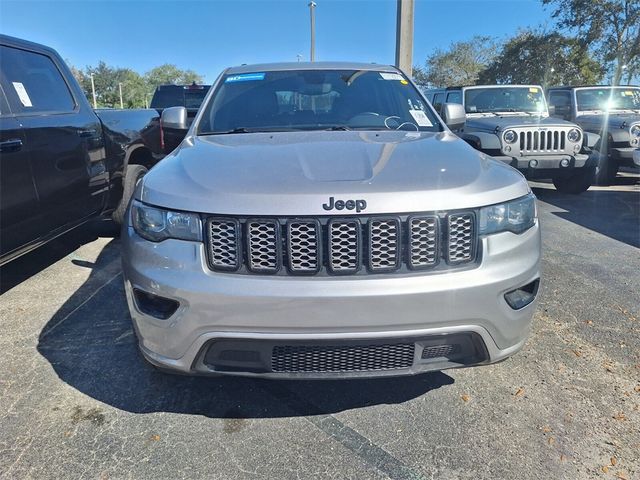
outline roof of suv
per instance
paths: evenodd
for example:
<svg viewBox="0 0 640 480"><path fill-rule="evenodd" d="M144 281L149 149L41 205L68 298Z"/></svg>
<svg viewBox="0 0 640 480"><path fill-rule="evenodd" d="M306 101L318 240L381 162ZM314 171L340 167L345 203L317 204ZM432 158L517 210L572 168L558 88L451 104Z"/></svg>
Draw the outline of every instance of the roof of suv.
<svg viewBox="0 0 640 480"><path fill-rule="evenodd" d="M573 86L559 86L551 87L547 90L566 90L582 88L636 88L640 88L636 85L575 85Z"/></svg>
<svg viewBox="0 0 640 480"><path fill-rule="evenodd" d="M280 63L270 63L262 64L242 65L228 68L225 73L228 74L237 74L270 71L297 70L360 70L390 72L399 72L398 68L388 65L384 65L369 63L345 62L284 62Z"/></svg>

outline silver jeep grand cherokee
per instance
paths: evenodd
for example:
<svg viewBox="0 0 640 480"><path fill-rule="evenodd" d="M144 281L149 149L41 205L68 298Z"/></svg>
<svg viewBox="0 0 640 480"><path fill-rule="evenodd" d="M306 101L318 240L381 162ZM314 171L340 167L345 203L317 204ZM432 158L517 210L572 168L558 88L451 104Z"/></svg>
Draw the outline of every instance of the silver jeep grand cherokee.
<svg viewBox="0 0 640 480"><path fill-rule="evenodd" d="M127 300L145 359L162 368L187 373L216 373L283 378L318 378L399 375L496 362L516 353L524 344L532 318L539 282L540 236L535 199L520 172L475 150L448 130L465 122L462 105L447 105L441 121L412 82L394 67L351 63L294 63L235 67L224 71L212 88L180 147L158 164L139 182L123 233L123 265ZM186 128L186 111L180 106L163 112L164 128Z"/></svg>

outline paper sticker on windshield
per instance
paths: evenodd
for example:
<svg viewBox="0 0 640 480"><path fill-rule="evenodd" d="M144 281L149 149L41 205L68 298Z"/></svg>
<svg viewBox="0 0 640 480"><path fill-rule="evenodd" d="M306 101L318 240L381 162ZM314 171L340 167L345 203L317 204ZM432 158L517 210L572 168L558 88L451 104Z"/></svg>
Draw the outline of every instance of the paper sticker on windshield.
<svg viewBox="0 0 640 480"><path fill-rule="evenodd" d="M401 81L405 80L403 76L397 73L394 73L380 72L380 75L383 79L388 80L394 80Z"/></svg>
<svg viewBox="0 0 640 480"><path fill-rule="evenodd" d="M633 91L624 91L623 94L625 96L633 96Z"/></svg>
<svg viewBox="0 0 640 480"><path fill-rule="evenodd" d="M530 87L529 90L530 93L538 93L539 91L540 90L536 87Z"/></svg>
<svg viewBox="0 0 640 480"><path fill-rule="evenodd" d="M418 126L430 127L434 125L430 122L424 111L420 110L411 109L409 112L416 122Z"/></svg>
<svg viewBox="0 0 640 480"><path fill-rule="evenodd" d="M14 88L23 106L27 107L31 107L33 106L29 96L23 84L19 82L12 82Z"/></svg>
<svg viewBox="0 0 640 480"><path fill-rule="evenodd" d="M239 82L246 81L255 81L264 80L265 75L264 71L260 73L251 73L234 75L230 76L225 79L225 83Z"/></svg>

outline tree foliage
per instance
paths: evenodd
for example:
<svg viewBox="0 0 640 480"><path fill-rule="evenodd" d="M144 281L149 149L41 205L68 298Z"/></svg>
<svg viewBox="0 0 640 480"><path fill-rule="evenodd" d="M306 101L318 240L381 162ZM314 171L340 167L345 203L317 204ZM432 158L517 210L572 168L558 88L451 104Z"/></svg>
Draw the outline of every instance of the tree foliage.
<svg viewBox="0 0 640 480"><path fill-rule="evenodd" d="M598 83L602 79L604 72L600 64L591 57L585 46L575 39L566 37L556 32L546 33L528 30L521 32L506 42L499 53L488 67L480 73L480 83L494 83L505 84L509 83L520 84L540 84L545 88L553 85L592 84Z"/></svg>
<svg viewBox="0 0 640 480"><path fill-rule="evenodd" d="M202 83L204 77L191 70L180 70L174 65L166 64L152 69L143 76L131 69L114 67L108 65L101 60L97 66L88 66L82 70L70 65L71 71L83 90L90 103L93 104L91 80L91 74L93 74L97 103L97 107L120 108L120 83L122 87L122 99L124 108L143 108L158 85L175 83L179 84Z"/></svg>
<svg viewBox="0 0 640 480"><path fill-rule="evenodd" d="M415 67L414 79L420 86L440 87L458 85L472 85L477 82L480 74L495 57L497 50L496 42L490 37L484 36L474 36L471 40L452 43L448 50L438 49L431 55L427 59L424 67Z"/></svg>
<svg viewBox="0 0 640 480"><path fill-rule="evenodd" d="M164 64L154 68L145 74L145 79L148 85L154 88L159 85L168 84L190 84L194 82L198 83L202 83L203 77L192 70L181 70L172 64Z"/></svg>
<svg viewBox="0 0 640 480"><path fill-rule="evenodd" d="M612 74L612 82L617 85L625 76L628 83L635 76L640 74L640 4L640 0L542 0L543 4L554 6L553 16L557 19L559 27L564 28L577 32L578 38L585 46L592 49Z"/></svg>

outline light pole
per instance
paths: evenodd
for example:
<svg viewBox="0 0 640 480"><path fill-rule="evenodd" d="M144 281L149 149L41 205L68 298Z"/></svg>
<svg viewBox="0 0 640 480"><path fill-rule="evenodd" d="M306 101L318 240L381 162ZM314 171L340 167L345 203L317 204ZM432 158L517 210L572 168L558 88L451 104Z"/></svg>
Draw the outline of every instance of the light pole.
<svg viewBox="0 0 640 480"><path fill-rule="evenodd" d="M123 105L122 86L122 83L120 82L119 81L119 86L120 104L122 110L124 108Z"/></svg>
<svg viewBox="0 0 640 480"><path fill-rule="evenodd" d="M308 5L310 9L311 34L310 58L310 61L313 62L315 57L315 8L317 4L312 0Z"/></svg>
<svg viewBox="0 0 640 480"><path fill-rule="evenodd" d="M396 67L400 68L405 73L410 76L412 75L413 34L414 28L414 0L397 0L397 16L396 39Z"/></svg>
<svg viewBox="0 0 640 480"><path fill-rule="evenodd" d="M92 72L90 75L91 81L92 93L93 99L93 103L94 109L97 108L97 100L95 88L94 79L94 75Z"/></svg>

